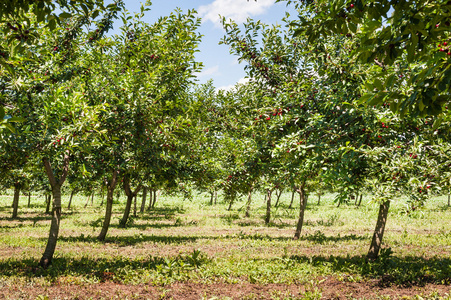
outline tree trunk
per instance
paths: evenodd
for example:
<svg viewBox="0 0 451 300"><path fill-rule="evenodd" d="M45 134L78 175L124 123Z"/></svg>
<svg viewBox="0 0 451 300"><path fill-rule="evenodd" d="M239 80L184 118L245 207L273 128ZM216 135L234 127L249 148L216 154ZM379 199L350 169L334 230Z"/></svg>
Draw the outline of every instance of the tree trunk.
<svg viewBox="0 0 451 300"><path fill-rule="evenodd" d="M361 193L359 197L359 201L357 205L359 207L360 207L362 200L363 196Z"/></svg>
<svg viewBox="0 0 451 300"><path fill-rule="evenodd" d="M230 211L232 207L233 203L235 199L235 198L234 196L231 200L230 198L230 203L228 209L226 210Z"/></svg>
<svg viewBox="0 0 451 300"><path fill-rule="evenodd" d="M317 205L320 205L321 198L321 194L319 192L318 196L318 200Z"/></svg>
<svg viewBox="0 0 451 300"><path fill-rule="evenodd" d="M61 187L65 181L68 174L69 168L69 154L67 151L64 156L64 161L61 176L59 179L55 178L50 162L48 158L44 158L43 161L47 176L49 180L52 190L53 198L52 217L48 240L45 250L42 257L40 261L40 266L46 269L52 262L53 257L57 242L59 231L61 216Z"/></svg>
<svg viewBox="0 0 451 300"><path fill-rule="evenodd" d="M246 206L246 208L245 217L248 218L250 217L250 212L252 196L252 189L251 189L248 194L248 200Z"/></svg>
<svg viewBox="0 0 451 300"><path fill-rule="evenodd" d="M125 176L123 181L125 194L127 195L127 200L126 205L123 216L119 224L119 227L124 228L126 227L126 224L128 220L130 213L132 202L135 197L140 190L142 186L140 185L136 188L134 192L132 190L131 192L130 184L130 180L128 176Z"/></svg>
<svg viewBox="0 0 451 300"><path fill-rule="evenodd" d="M116 170L114 170L112 175L111 180L107 181L107 192L106 205L105 216L102 228L100 233L97 239L101 241L104 241L108 230L111 219L112 213L113 200L114 196L114 191L117 184L118 174L119 172Z"/></svg>
<svg viewBox="0 0 451 300"><path fill-rule="evenodd" d="M301 234L304 218L305 211L307 204L307 197L306 197L304 188L304 184L299 187L298 191L300 198L300 205L299 216L297 225L295 233L294 239L299 239Z"/></svg>
<svg viewBox="0 0 451 300"><path fill-rule="evenodd" d="M12 217L13 219L17 218L18 212L19 201L20 195L20 186L19 184L15 184L14 187L13 208L13 210Z"/></svg>
<svg viewBox="0 0 451 300"><path fill-rule="evenodd" d="M28 195L28 202L27 207L30 207L31 205L31 192L29 192Z"/></svg>
<svg viewBox="0 0 451 300"><path fill-rule="evenodd" d="M94 191L91 195L91 206L95 205L93 203L94 195Z"/></svg>
<svg viewBox="0 0 451 300"><path fill-rule="evenodd" d="M152 208L155 208L155 205L158 199L159 193L159 191L158 190L154 190L153 193L153 199Z"/></svg>
<svg viewBox="0 0 451 300"><path fill-rule="evenodd" d="M215 194L214 203L216 206L217 202L217 192L215 189L214 194Z"/></svg>
<svg viewBox="0 0 451 300"><path fill-rule="evenodd" d="M293 189L292 194L291 201L289 207L287 208L291 209L294 201L295 192Z"/></svg>
<svg viewBox="0 0 451 300"><path fill-rule="evenodd" d="M104 200L104 195L105 197L104 191L104 187L102 184L101 191L101 201L100 206L103 206Z"/></svg>
<svg viewBox="0 0 451 300"><path fill-rule="evenodd" d="M388 213L390 205L390 201L386 201L380 204L380 205L378 217L371 244L370 247L367 257L371 260L375 260L378 257L382 242L384 232L386 223L387 221Z"/></svg>
<svg viewBox="0 0 451 300"><path fill-rule="evenodd" d="M133 199L133 195L127 195L126 207L125 208L122 219L120 220L119 225L120 228L125 228L126 226L127 221L130 213L132 201Z"/></svg>
<svg viewBox="0 0 451 300"><path fill-rule="evenodd" d="M50 202L51 204L52 197L51 195L47 195L45 196L46 198L46 209L45 214L50 214Z"/></svg>
<svg viewBox="0 0 451 300"><path fill-rule="evenodd" d="M86 202L84 206L85 209L88 205L91 195L88 195L87 198Z"/></svg>
<svg viewBox="0 0 451 300"><path fill-rule="evenodd" d="M451 206L450 199L450 195L448 195L448 206Z"/></svg>
<svg viewBox="0 0 451 300"><path fill-rule="evenodd" d="M275 207L278 207L280 198L282 193L282 190L281 189L277 190L279 191L278 193L276 189L276 193L277 199L276 202Z"/></svg>
<svg viewBox="0 0 451 300"><path fill-rule="evenodd" d="M266 203L267 205L266 209L265 224L269 224L271 215L271 199L272 191L273 190L269 189L267 191Z"/></svg>
<svg viewBox="0 0 451 300"><path fill-rule="evenodd" d="M211 194L210 205L213 205L214 197L214 191L213 191L209 194Z"/></svg>
<svg viewBox="0 0 451 300"><path fill-rule="evenodd" d="M75 196L76 191L74 188L71 192L69 200L68 207L66 208L71 209L71 205L74 194Z"/></svg>
<svg viewBox="0 0 451 300"><path fill-rule="evenodd" d="M149 212L152 208L153 200L153 191L151 188L149 191L149 204L147 209Z"/></svg>
<svg viewBox="0 0 451 300"><path fill-rule="evenodd" d="M146 201L147 199L148 187L144 187L143 189L142 196L142 200L140 209L140 213L144 213Z"/></svg>
<svg viewBox="0 0 451 300"><path fill-rule="evenodd" d="M134 198L134 207L133 216L136 217L137 215L137 195L135 195Z"/></svg>

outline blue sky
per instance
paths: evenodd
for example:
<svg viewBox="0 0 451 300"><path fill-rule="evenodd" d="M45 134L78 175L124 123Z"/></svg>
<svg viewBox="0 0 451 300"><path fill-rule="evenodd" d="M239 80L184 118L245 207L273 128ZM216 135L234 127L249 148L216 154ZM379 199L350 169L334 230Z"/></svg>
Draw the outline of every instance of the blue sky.
<svg viewBox="0 0 451 300"><path fill-rule="evenodd" d="M147 12L144 20L149 23L152 23L160 17L168 15L177 8L181 9L185 12L189 9L195 9L202 20L202 24L198 31L203 35L202 41L199 48L200 52L196 54L197 61L203 62L205 68L198 76L200 84L212 79L216 88L230 88L245 77L244 65L237 62L237 57L230 54L228 46L224 45L218 45L220 39L224 36L224 32L219 21L219 14L240 24L242 24L248 17L261 20L265 23L270 24L280 24L287 10L294 18L296 14L292 7L287 7L285 3L275 3L275 0L259 0L256 2L253 0L199 0L194 1L184 0L152 0L151 10ZM132 12L138 12L140 8L140 1L130 0L125 0L126 9ZM117 21L115 28L119 27L121 21Z"/></svg>

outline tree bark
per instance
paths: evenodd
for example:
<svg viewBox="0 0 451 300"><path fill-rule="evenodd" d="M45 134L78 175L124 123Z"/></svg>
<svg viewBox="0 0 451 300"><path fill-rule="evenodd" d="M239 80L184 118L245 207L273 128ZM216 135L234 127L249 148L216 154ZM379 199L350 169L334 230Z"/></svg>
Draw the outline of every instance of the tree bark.
<svg viewBox="0 0 451 300"><path fill-rule="evenodd" d="M127 195L127 200L126 205L122 219L120 220L119 227L124 228L125 228L130 214L131 208L132 203L133 199L142 187L143 186L139 185L138 186L134 192L131 190L130 185L130 180L128 176L125 176L123 181L125 194Z"/></svg>
<svg viewBox="0 0 451 300"><path fill-rule="evenodd" d="M111 179L107 181L106 186L107 184L107 194L106 205L105 216L102 228L100 233L97 239L101 241L104 241L109 228L110 221L111 221L114 193L117 183L119 171L115 169L112 173L112 175Z"/></svg>
<svg viewBox="0 0 451 300"><path fill-rule="evenodd" d="M450 195L448 195L448 206L451 206L450 197Z"/></svg>
<svg viewBox="0 0 451 300"><path fill-rule="evenodd" d="M248 200L246 206L246 208L245 217L248 218L250 217L250 212L252 196L252 189L251 189L248 194Z"/></svg>
<svg viewBox="0 0 451 300"><path fill-rule="evenodd" d="M31 192L29 192L28 195L28 202L27 207L30 207L31 205Z"/></svg>
<svg viewBox="0 0 451 300"><path fill-rule="evenodd" d="M276 192L277 199L276 202L275 207L278 207L280 198L282 193L282 191L280 188L277 193L277 189Z"/></svg>
<svg viewBox="0 0 451 300"><path fill-rule="evenodd" d="M147 209L149 212L152 208L153 200L153 191L151 188L149 191L149 204Z"/></svg>
<svg viewBox="0 0 451 300"><path fill-rule="evenodd" d="M390 202L389 200L380 204L379 212L377 221L372 240L369 251L367 256L369 260L374 260L378 257L382 242L384 232L387 220L389 208L390 206Z"/></svg>
<svg viewBox="0 0 451 300"><path fill-rule="evenodd" d="M60 224L61 218L61 187L65 181L69 171L69 154L67 151L64 155L63 169L62 170L61 176L59 179L55 178L50 162L48 158L43 158L44 167L52 189L53 198L52 217L48 240L45 250L42 257L40 261L40 266L45 269L51 265L58 238Z"/></svg>
<svg viewBox="0 0 451 300"><path fill-rule="evenodd" d="M267 205L266 209L265 224L269 224L271 215L271 199L272 191L273 190L269 189L267 191L266 203Z"/></svg>
<svg viewBox="0 0 451 300"><path fill-rule="evenodd" d="M289 207L287 208L291 209L294 201L294 197L296 192L293 190L292 193L291 201Z"/></svg>
<svg viewBox="0 0 451 300"><path fill-rule="evenodd" d="M142 196L142 200L140 209L140 213L144 213L146 201L147 199L148 187L144 187L143 189Z"/></svg>
<svg viewBox="0 0 451 300"><path fill-rule="evenodd" d="M230 201L229 206L227 210L230 211L234 202L235 198L234 196L231 200L230 198Z"/></svg>
<svg viewBox="0 0 451 300"><path fill-rule="evenodd" d="M74 188L71 192L68 205L67 209L70 209L71 207L72 200L74 195L75 195L76 191Z"/></svg>
<svg viewBox="0 0 451 300"><path fill-rule="evenodd" d="M20 185L16 183L14 186L13 206L12 218L14 219L17 218L18 212L19 201L20 195Z"/></svg>
<svg viewBox="0 0 451 300"><path fill-rule="evenodd" d="M214 197L214 191L210 192L211 196L210 203L210 205L213 205Z"/></svg>
<svg viewBox="0 0 451 300"><path fill-rule="evenodd" d="M299 239L301 234L304 218L305 211L307 204L307 198L305 194L304 185L303 183L299 188L298 191L300 199L300 205L299 216L297 225L294 237L294 239Z"/></svg>
<svg viewBox="0 0 451 300"><path fill-rule="evenodd" d="M50 205L52 198L52 197L50 194L45 196L46 198L46 209L45 214L50 214Z"/></svg>
<svg viewBox="0 0 451 300"><path fill-rule="evenodd" d="M364 195L360 194L359 199L359 201L357 206L360 207L362 200L363 196Z"/></svg>
<svg viewBox="0 0 451 300"><path fill-rule="evenodd" d="M319 192L318 196L318 200L317 205L320 205L321 199L321 195Z"/></svg>
<svg viewBox="0 0 451 300"><path fill-rule="evenodd" d="M136 217L137 215L137 195L136 195L132 198L134 198L133 203L134 201L134 205L133 216Z"/></svg>
<svg viewBox="0 0 451 300"><path fill-rule="evenodd" d="M216 206L217 202L217 192L215 189L214 194L215 194L214 203Z"/></svg>
<svg viewBox="0 0 451 300"><path fill-rule="evenodd" d="M88 206L91 195L88 195L87 198L86 202L84 206L85 209L87 206Z"/></svg>
<svg viewBox="0 0 451 300"><path fill-rule="evenodd" d="M152 208L155 208L155 205L158 199L159 193L159 191L157 190L153 190L153 197Z"/></svg>
<svg viewBox="0 0 451 300"><path fill-rule="evenodd" d="M104 195L105 197L104 191L104 187L102 184L101 191L101 201L100 206L103 206L104 200Z"/></svg>

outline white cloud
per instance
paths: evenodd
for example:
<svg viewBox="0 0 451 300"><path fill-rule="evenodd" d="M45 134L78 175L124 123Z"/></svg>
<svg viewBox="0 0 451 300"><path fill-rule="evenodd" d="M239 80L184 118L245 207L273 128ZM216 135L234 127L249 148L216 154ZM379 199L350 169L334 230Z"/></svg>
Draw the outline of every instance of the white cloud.
<svg viewBox="0 0 451 300"><path fill-rule="evenodd" d="M201 71L202 72L197 73L197 77L204 77L208 76L210 77L214 75L218 75L220 73L219 70L219 66L217 65L212 67L211 67Z"/></svg>
<svg viewBox="0 0 451 300"><path fill-rule="evenodd" d="M216 88L216 90L223 90L227 91L231 90L235 88L237 84L244 84L248 82L249 82L250 79L248 78L241 78L236 84L224 86Z"/></svg>
<svg viewBox="0 0 451 300"><path fill-rule="evenodd" d="M220 19L219 14L227 19L231 19L238 23L242 23L249 17L259 15L266 13L269 8L274 5L275 0L260 0L256 1L252 0L247 1L245 0L216 0L212 3L207 5L203 5L198 8L198 13L202 18L204 22L209 21L213 22L216 26L220 26Z"/></svg>

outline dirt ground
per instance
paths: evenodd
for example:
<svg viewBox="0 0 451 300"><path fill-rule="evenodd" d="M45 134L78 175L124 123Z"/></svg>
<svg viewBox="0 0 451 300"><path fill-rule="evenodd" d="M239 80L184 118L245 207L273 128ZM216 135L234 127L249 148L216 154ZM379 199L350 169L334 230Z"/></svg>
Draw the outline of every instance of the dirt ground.
<svg viewBox="0 0 451 300"><path fill-rule="evenodd" d="M223 284L219 283L207 284L201 284L189 282L181 282L166 286L138 285L125 285L108 282L91 285L56 284L49 287L34 286L14 287L3 287L0 291L0 299L108 299L228 299L423 299L419 297L434 299L439 296L444 297L451 297L451 286L430 284L423 286L400 287L398 286L382 287L380 281L371 281L363 283L349 282L343 282L333 278L321 280L317 285L312 286L286 285L271 284L265 285L252 284L244 282L240 284Z"/></svg>

